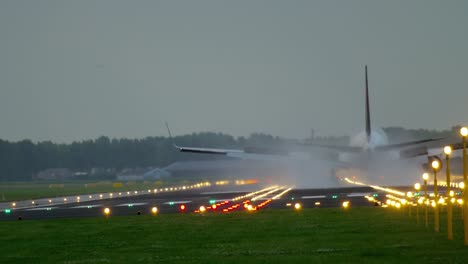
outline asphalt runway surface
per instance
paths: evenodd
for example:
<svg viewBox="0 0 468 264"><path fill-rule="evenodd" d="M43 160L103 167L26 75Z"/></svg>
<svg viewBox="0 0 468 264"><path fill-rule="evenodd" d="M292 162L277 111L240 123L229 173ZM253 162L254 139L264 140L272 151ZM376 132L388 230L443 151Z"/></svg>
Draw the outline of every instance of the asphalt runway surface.
<svg viewBox="0 0 468 264"><path fill-rule="evenodd" d="M138 194L128 195L124 193L119 196L116 192L110 198L110 194L98 195L91 200L89 195L75 196L69 196L66 202L63 197L51 199L42 199L34 202L26 201L20 206L11 207L11 203L3 203L2 213L0 215L0 220L31 220L88 217L105 217L104 209L109 208L110 212L109 216L136 215L151 215L153 206L157 208L157 214L176 213L192 214L199 213L201 205L205 207L205 213L228 213L236 211L247 211L249 204L253 210L289 209L293 210L296 203L300 204L302 208L312 208L341 207L344 201L349 201L351 206L375 206L375 204L368 201L364 196L376 196L382 199L386 195L369 187L358 187L327 189L301 189L273 188L267 189L254 185L247 186L214 186L183 190L171 191L145 194L143 190Z"/></svg>

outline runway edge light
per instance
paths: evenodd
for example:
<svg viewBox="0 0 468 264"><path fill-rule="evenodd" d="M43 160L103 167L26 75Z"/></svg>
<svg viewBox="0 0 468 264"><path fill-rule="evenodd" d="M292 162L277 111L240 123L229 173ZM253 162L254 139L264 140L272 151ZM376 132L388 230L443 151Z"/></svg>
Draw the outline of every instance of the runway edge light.
<svg viewBox="0 0 468 264"><path fill-rule="evenodd" d="M106 207L103 212L105 212L103 213L107 216L105 217L109 216L110 212L110 209L107 207Z"/></svg>

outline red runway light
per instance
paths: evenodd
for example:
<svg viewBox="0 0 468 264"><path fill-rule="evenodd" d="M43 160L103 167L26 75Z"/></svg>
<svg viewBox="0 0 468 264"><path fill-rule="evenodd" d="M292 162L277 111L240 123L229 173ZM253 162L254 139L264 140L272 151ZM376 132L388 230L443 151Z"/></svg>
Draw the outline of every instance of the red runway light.
<svg viewBox="0 0 468 264"><path fill-rule="evenodd" d="M181 211L185 211L186 207L183 203L181 206L180 204L180 209Z"/></svg>

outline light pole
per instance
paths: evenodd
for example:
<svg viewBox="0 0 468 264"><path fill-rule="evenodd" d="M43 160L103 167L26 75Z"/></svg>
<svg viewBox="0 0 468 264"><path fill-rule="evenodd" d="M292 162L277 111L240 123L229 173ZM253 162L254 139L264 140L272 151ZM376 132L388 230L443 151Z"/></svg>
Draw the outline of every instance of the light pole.
<svg viewBox="0 0 468 264"><path fill-rule="evenodd" d="M462 201L464 201L463 197L464 193L464 186L465 186L463 181L461 181L458 185L461 190L461 192L462 198L458 199L458 203L460 204L461 212L461 216L464 224L464 204L463 206L464 202Z"/></svg>
<svg viewBox="0 0 468 264"><path fill-rule="evenodd" d="M446 182L447 186L446 189L446 195L448 199L447 218L447 237L449 240L453 240L453 232L452 221L453 215L451 197L450 192L451 194L451 189L450 168L450 155L453 149L449 146L445 146L444 148L444 152L446 156Z"/></svg>
<svg viewBox="0 0 468 264"><path fill-rule="evenodd" d="M409 208L409 216L411 219L411 213L412 201L413 193L410 191L408 191L406 195L408 197L408 201L407 204Z"/></svg>
<svg viewBox="0 0 468 264"><path fill-rule="evenodd" d="M428 204L429 198L427 190L427 182L429 178L429 174L427 173L423 173L422 178L423 176L424 183L425 201L425 223L426 229L428 226Z"/></svg>
<svg viewBox="0 0 468 264"><path fill-rule="evenodd" d="M419 224L419 204L417 200L416 205L416 216L417 224ZM419 183L415 183L414 187L417 193L418 191L418 194L421 187Z"/></svg>
<svg viewBox="0 0 468 264"><path fill-rule="evenodd" d="M440 164L438 160L433 160L431 164L432 168L433 168L434 178L433 185L434 183L434 198L435 202L434 211L434 230L435 232L439 232L440 225L439 222L439 214L438 195L437 176L437 172L440 168Z"/></svg>
<svg viewBox="0 0 468 264"><path fill-rule="evenodd" d="M462 137L463 152L462 156L463 160L463 178L464 186L468 186L467 175L467 163L466 142L466 138L468 135L468 129L467 127L463 127L460 129L460 133ZM464 233L464 245L468 247L468 202L467 204L468 198L468 193L465 189L463 192L463 211Z"/></svg>

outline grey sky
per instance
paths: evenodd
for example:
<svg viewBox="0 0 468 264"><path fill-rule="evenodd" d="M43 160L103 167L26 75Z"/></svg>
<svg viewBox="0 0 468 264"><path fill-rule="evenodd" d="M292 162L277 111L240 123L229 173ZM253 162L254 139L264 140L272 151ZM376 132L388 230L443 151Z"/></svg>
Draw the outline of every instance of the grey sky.
<svg viewBox="0 0 468 264"><path fill-rule="evenodd" d="M364 125L364 65L368 63L373 125L415 128L446 129L455 124L468 123L468 1L146 1L36 1L2 0L0 7L0 138L11 140L28 139L64 142L93 138L100 136L135 138L166 135L164 121L168 120L176 134L206 131L224 132L237 136L258 132L294 138L306 138L313 127L319 135L342 135L361 130Z"/></svg>

